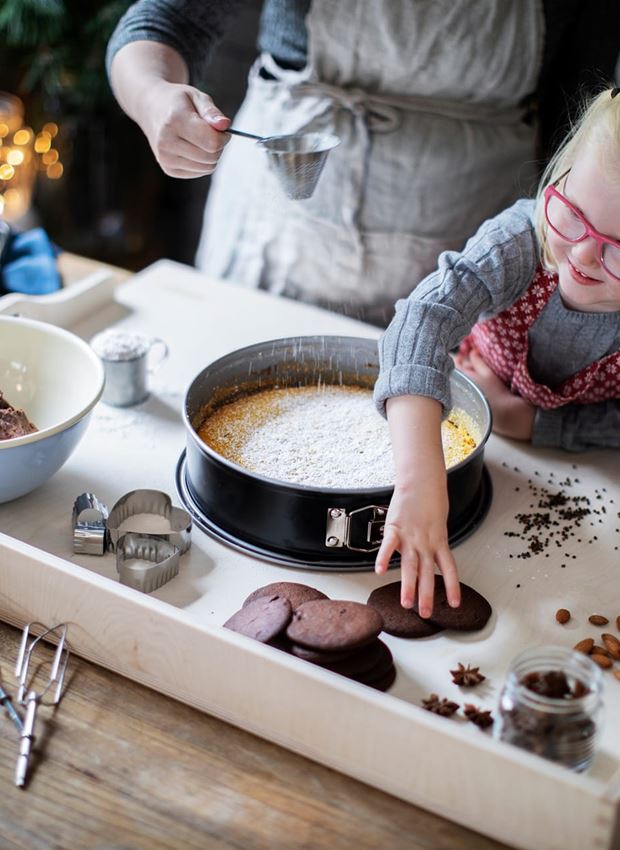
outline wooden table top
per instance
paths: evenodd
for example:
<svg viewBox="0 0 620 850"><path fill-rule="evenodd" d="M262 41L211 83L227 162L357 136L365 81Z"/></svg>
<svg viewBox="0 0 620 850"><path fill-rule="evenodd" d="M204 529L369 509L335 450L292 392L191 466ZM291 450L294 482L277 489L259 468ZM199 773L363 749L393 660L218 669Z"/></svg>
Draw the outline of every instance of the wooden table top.
<svg viewBox="0 0 620 850"><path fill-rule="evenodd" d="M283 848L327 850L377 850L503 850L504 845L395 798L72 655L65 694L57 710L41 707L37 724L37 736L28 786L20 790L13 785L18 734L6 715L0 710L0 850L130 850L238 848L244 850ZM13 671L21 631L0 623L0 670L5 688L14 695ZM102 266L91 261L64 255L60 264L66 284Z"/></svg>
<svg viewBox="0 0 620 850"><path fill-rule="evenodd" d="M0 717L0 845L3 850L94 850L156 850L170 847L177 850L286 848L424 850L499 850L505 846L317 764L74 656L70 657L66 691L57 710L41 707L37 722L37 737L27 788L19 789L13 785L18 735L5 713ZM0 623L0 666L5 689L14 695L12 671L18 650L21 631Z"/></svg>

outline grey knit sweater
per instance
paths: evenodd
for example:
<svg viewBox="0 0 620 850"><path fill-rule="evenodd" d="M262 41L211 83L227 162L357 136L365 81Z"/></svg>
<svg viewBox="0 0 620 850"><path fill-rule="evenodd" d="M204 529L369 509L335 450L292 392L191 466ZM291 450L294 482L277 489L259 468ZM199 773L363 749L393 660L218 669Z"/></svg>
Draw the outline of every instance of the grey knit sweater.
<svg viewBox="0 0 620 850"><path fill-rule="evenodd" d="M446 252L439 256L438 269L418 285L409 297L398 302L395 315L380 342L380 375L375 388L375 401L383 414L387 398L398 395L417 394L438 399L446 412L451 406L449 379L453 364L450 353L469 332L477 321L496 315L514 303L530 285L539 261L539 251L533 223L534 200L520 200L510 208L484 224L467 243L462 253ZM554 387L589 364L620 349L620 312L593 313L571 310L565 307L557 289L530 330L528 368L535 381ZM590 404L569 404L553 410L537 409L532 444L542 446L555 446L577 451L592 447L620 447L620 399Z"/></svg>
<svg viewBox="0 0 620 850"><path fill-rule="evenodd" d="M542 0L545 25L544 49L537 90L531 93L538 103L541 154L546 158L566 132L568 116L573 114L582 98L613 78L619 50L617 33L620 27L620 3L616 0L596 0L590 4L577 0ZM209 91L208 64L216 46L226 31L233 28L240 9L249 0L137 0L120 20L108 46L106 61L108 73L113 56L124 45L137 40L155 40L173 47L184 57L190 72L190 82ZM307 59L308 41L305 19L311 7L311 0L263 0L257 47L259 51L269 53L285 68L304 68Z"/></svg>

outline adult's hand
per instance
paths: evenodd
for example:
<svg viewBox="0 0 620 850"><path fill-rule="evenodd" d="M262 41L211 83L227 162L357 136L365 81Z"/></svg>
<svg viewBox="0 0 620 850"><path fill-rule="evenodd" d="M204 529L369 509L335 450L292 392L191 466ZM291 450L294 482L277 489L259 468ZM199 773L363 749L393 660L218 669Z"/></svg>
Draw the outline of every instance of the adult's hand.
<svg viewBox="0 0 620 850"><path fill-rule="evenodd" d="M160 81L149 89L143 100L140 123L156 158L163 171L170 176L185 179L194 178L212 173L230 136L224 132L230 125L230 120L220 112L208 95L189 85Z"/></svg>
<svg viewBox="0 0 620 850"><path fill-rule="evenodd" d="M123 109L143 130L158 162L167 175L187 179L213 173L223 149L231 137L224 132L230 125L230 119L223 115L209 96L189 84L189 72L185 61L177 51L166 45L152 41L136 41L125 45L114 57L111 67L111 81L116 98Z"/></svg>

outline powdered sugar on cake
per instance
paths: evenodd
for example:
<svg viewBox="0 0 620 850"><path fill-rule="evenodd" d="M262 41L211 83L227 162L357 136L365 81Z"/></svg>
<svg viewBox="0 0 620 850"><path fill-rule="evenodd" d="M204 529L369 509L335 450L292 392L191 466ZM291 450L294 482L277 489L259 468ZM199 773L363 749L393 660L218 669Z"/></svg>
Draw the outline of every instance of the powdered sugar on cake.
<svg viewBox="0 0 620 850"><path fill-rule="evenodd" d="M266 390L246 396L224 405L211 414L198 430L200 437L219 454L245 468L266 477L290 483L327 488L359 489L391 486L394 474L388 427L385 421L374 408L371 390L356 386L322 385ZM459 462L475 448L475 439L461 421L454 421L441 427L447 467ZM470 430L476 426L469 420Z"/></svg>

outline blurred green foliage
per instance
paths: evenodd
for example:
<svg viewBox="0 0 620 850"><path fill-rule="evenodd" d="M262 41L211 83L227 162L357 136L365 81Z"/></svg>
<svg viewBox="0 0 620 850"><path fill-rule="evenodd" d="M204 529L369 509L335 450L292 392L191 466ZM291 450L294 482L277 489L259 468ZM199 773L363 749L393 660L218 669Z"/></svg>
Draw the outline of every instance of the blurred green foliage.
<svg viewBox="0 0 620 850"><path fill-rule="evenodd" d="M3 46L0 59L1 87L10 89L27 100L30 110L68 114L82 114L102 111L114 103L105 72L105 53L107 42L117 22L129 5L131 0L23 0L0 0L0 42Z"/></svg>

